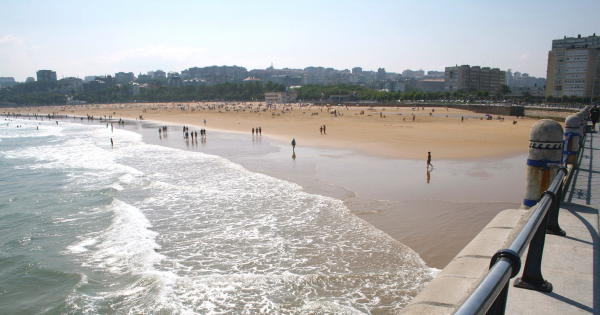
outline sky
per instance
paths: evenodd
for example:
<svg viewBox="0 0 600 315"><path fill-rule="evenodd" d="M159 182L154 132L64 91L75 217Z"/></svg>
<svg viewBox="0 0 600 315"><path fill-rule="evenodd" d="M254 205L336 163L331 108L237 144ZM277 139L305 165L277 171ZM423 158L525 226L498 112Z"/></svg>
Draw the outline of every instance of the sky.
<svg viewBox="0 0 600 315"><path fill-rule="evenodd" d="M179 71L196 66L235 65L253 69L264 69L272 64L277 68L303 68L309 66L319 66L347 69L358 66L371 71L383 66L388 72L401 72L406 69L442 70L447 66L465 64L498 67L545 77L548 51L552 40L568 36L600 34L600 0L493 0L352 1L283 1L228 1L169 1L105 0L101 1L71 0L0 0L0 77L11 76L20 81L42 69L54 69L59 77L113 74L118 71L145 73L152 70Z"/></svg>

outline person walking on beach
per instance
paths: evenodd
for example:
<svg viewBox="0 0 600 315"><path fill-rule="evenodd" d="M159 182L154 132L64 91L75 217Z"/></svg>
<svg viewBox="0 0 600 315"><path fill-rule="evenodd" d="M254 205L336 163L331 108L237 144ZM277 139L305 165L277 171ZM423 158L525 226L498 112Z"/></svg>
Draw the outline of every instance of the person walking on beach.
<svg viewBox="0 0 600 315"><path fill-rule="evenodd" d="M252 135L256 134L255 133L255 128L252 128Z"/></svg>
<svg viewBox="0 0 600 315"><path fill-rule="evenodd" d="M320 134L323 135L323 126L320 126Z"/></svg>
<svg viewBox="0 0 600 315"><path fill-rule="evenodd" d="M596 104L590 111L590 116L593 126L593 130L595 133L595 127L600 115L600 110Z"/></svg>
<svg viewBox="0 0 600 315"><path fill-rule="evenodd" d="M294 151L295 151L296 141L294 137L291 142L291 143L293 150Z"/></svg>
<svg viewBox="0 0 600 315"><path fill-rule="evenodd" d="M258 127L258 132L261 136L262 134L262 127Z"/></svg>
<svg viewBox="0 0 600 315"><path fill-rule="evenodd" d="M326 134L326 125L323 125L323 134L327 135Z"/></svg>
<svg viewBox="0 0 600 315"><path fill-rule="evenodd" d="M114 145L113 138L110 138L111 148L115 146Z"/></svg>
<svg viewBox="0 0 600 315"><path fill-rule="evenodd" d="M428 152L427 161L427 168L430 169L428 168L433 167L433 165L431 163L431 152Z"/></svg>

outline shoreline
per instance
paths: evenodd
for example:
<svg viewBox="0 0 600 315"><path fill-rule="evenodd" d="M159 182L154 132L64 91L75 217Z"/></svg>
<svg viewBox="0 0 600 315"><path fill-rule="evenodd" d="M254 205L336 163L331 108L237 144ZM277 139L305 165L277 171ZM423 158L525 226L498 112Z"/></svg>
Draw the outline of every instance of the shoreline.
<svg viewBox="0 0 600 315"><path fill-rule="evenodd" d="M5 112L49 113L99 117L108 116L138 120L142 115L144 120L160 121L169 124L192 125L207 129L249 134L252 128L262 126L263 135L286 142L295 138L299 146L355 150L357 153L396 159L424 160L428 152L432 152L434 159L457 160L508 157L526 152L530 127L538 120L494 115L489 121L484 114L458 109L439 107L418 108L400 107L330 107L314 105L282 104L268 106L263 103L208 102L204 103L148 103L102 104L69 106L6 108ZM327 126L326 134L321 134L318 128L323 125Z"/></svg>
<svg viewBox="0 0 600 315"><path fill-rule="evenodd" d="M308 193L317 194L341 200L352 213L419 254L429 267L441 269L500 211L518 206L521 189L492 195L493 199L476 197L467 198L463 195L476 187L469 187L461 192L452 192L444 194L437 191L431 193L441 198L433 199L426 196L407 197L398 195L394 188L384 191L382 186L392 186L378 174L387 170L389 165L407 163L413 168L417 161L391 159L354 153L348 150L328 149L313 147L296 147L296 159L290 158L291 152L287 152L288 143L273 139L254 140L252 147L260 147L258 151L248 152L238 141L250 141L250 136L239 133L214 131L208 134L208 141L212 141L210 135L223 134L239 146L233 154L229 145L223 148L196 150L202 152L217 155L239 164L251 171L256 172L298 184ZM142 128L134 131L141 133L145 142L188 150L182 139L178 145L159 143L153 129ZM439 161L443 167L449 164L462 169L475 162L470 160L461 162L451 161ZM524 166L522 155L507 160L518 160L517 174ZM505 159L494 159L482 167L500 163L507 163ZM158 126L164 123L133 121L141 125L148 124ZM501 182L496 183L495 188L499 189L506 185L506 178ZM360 177L366 181L366 185L359 184L354 178ZM475 174L475 176L484 176L483 182L487 181L486 174ZM447 180L453 174L444 174ZM431 174L432 180L436 180L435 174ZM437 188L445 191L445 185ZM309 159L308 163L300 162ZM518 198L510 198L511 194Z"/></svg>
<svg viewBox="0 0 600 315"><path fill-rule="evenodd" d="M142 120L128 120L127 128L142 135L144 142L217 155L239 164L249 170L298 184L307 192L326 196L342 200L352 213L418 253L428 266L441 269L501 210L516 207L522 190L507 188L517 186L511 176L520 176L521 157L487 159L449 160L435 160L436 169L427 174L419 174L423 161L395 159L359 153L352 150L300 146L296 148L297 159L290 159L289 144L272 137L252 137L242 132L235 133L209 130L207 143L204 147L188 148L178 134L182 125L165 124L177 130L174 137L166 142L158 139L157 127L166 122ZM491 181L490 193L477 187ZM511 167L508 175L497 165ZM90 122L84 118L83 123L106 123L96 120Z"/></svg>

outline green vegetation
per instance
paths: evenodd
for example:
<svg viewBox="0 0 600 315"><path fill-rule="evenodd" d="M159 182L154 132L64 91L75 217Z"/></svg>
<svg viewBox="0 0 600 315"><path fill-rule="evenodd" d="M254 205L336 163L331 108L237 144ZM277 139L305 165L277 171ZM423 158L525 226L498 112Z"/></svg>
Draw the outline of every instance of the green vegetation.
<svg viewBox="0 0 600 315"><path fill-rule="evenodd" d="M29 104L65 104L66 98L64 94L56 92L58 86L56 82L34 82L28 83L18 84L10 88L0 89L0 103Z"/></svg>
<svg viewBox="0 0 600 315"><path fill-rule="evenodd" d="M80 92L75 93L68 90L59 82L35 82L18 84L10 88L0 89L0 104L33 105L60 105L65 104L68 96L75 100L84 101L88 103L196 101L255 101L264 100L264 92L285 91L285 86L269 82L224 83L213 85L187 85L175 87L156 82L138 86L115 84L109 81L84 84ZM331 96L338 97L345 100L367 100L385 103L401 101L461 100L459 101L500 100L512 99L512 101L532 103L548 101L554 103L586 103L590 100L573 97L551 98L535 97L527 93L519 97L508 97L510 90L506 85L500 93L494 94L485 91L437 92L424 92L417 90L410 90L403 92L387 92L356 85L339 84L341 85L306 85L296 89L299 100L308 101L329 101Z"/></svg>
<svg viewBox="0 0 600 315"><path fill-rule="evenodd" d="M389 102L399 100L428 100L451 99L489 99L497 97L501 97L501 95L493 96L484 91L464 92L457 92L453 93L445 92L424 92L417 90L410 90L403 92L389 92L376 90L360 86L350 85L333 85L329 86L313 85L307 85L298 89L298 98L305 100L326 100L333 95L351 95L358 100L371 100L381 102Z"/></svg>
<svg viewBox="0 0 600 315"><path fill-rule="evenodd" d="M172 87L155 85L139 88L139 94L133 93L133 86L104 83L100 84L85 84L82 92L74 94L70 93L73 99L93 103L138 102L194 101L213 101L217 100L228 101L240 101L263 100L265 92L278 91L285 91L285 86L273 83L250 82L246 83L227 83L212 85L207 85ZM53 105L66 103L67 95L55 82L33 82L20 84L10 88L0 90L0 104L35 105Z"/></svg>

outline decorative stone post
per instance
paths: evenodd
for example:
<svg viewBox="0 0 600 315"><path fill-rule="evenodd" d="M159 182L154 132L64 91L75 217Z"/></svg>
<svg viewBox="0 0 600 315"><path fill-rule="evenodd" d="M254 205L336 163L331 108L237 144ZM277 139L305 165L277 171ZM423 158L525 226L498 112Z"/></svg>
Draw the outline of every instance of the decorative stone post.
<svg viewBox="0 0 600 315"><path fill-rule="evenodd" d="M579 115L569 115L565 120L565 124L564 143L565 147L563 152L566 164L569 164L575 166L576 162L577 154L579 150L580 145L581 129L582 122Z"/></svg>
<svg viewBox="0 0 600 315"><path fill-rule="evenodd" d="M561 126L558 122L548 119L544 119L537 122L532 128L530 134L530 138L529 153L527 161L527 181L525 197L523 201L523 208L527 209L533 206L540 200L543 193L548 187L557 169L561 165L562 156L563 130Z"/></svg>

